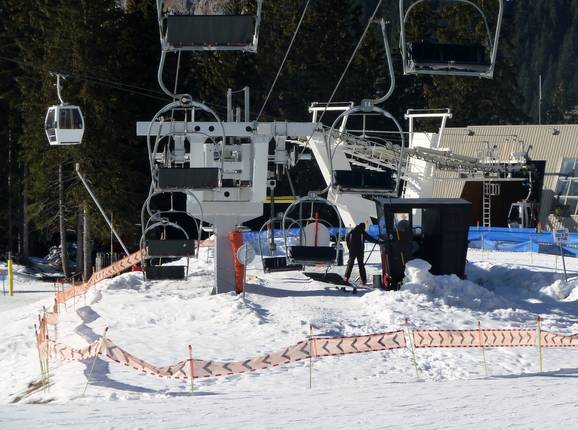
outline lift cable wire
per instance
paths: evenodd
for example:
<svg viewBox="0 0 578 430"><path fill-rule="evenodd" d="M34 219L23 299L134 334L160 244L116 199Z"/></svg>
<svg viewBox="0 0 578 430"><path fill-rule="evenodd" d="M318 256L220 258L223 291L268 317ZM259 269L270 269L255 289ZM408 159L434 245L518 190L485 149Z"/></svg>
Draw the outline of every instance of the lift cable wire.
<svg viewBox="0 0 578 430"><path fill-rule="evenodd" d="M289 55L297 35L298 35L301 25L303 21L311 0L307 0L299 21L293 35L284 57L272 84L264 102L257 117L256 121L259 121L260 118L272 93L284 66Z"/></svg>
<svg viewBox="0 0 578 430"><path fill-rule="evenodd" d="M0 55L0 60L17 64L27 68L43 71L47 73L57 73L65 77L73 79L78 81L82 81L101 86L106 87L130 94L154 99L164 101L170 100L164 92L143 87L124 83L123 82L111 80L83 74L82 75L68 72L55 72L37 62L23 61L1 56ZM222 109L224 113L227 106L219 104L212 104L215 106Z"/></svg>
<svg viewBox="0 0 578 430"><path fill-rule="evenodd" d="M125 92L135 95L152 98L159 100L167 100L167 99L162 92L120 82L88 75L82 75L66 72L55 72L38 63L16 60L11 58L0 56L0 60L17 64L27 68L31 68L44 71L48 73L57 73L68 78L80 81L85 81Z"/></svg>
<svg viewBox="0 0 578 430"><path fill-rule="evenodd" d="M372 24L377 13L381 6L383 0L379 0L373 13L369 19L365 28L345 68L328 101L318 120L319 124L320 123L328 109L334 98L354 59L363 42L368 31Z"/></svg>
<svg viewBox="0 0 578 430"><path fill-rule="evenodd" d="M373 22L375 17L381 6L383 0L379 0L371 16L368 21L366 26L356 46L349 59L347 64L328 101L325 105L325 107L317 121L320 124L327 110L333 101L333 100L355 57L363 42L367 33ZM300 155L304 153L305 149L308 147L313 135L311 135L304 144L302 149Z"/></svg>

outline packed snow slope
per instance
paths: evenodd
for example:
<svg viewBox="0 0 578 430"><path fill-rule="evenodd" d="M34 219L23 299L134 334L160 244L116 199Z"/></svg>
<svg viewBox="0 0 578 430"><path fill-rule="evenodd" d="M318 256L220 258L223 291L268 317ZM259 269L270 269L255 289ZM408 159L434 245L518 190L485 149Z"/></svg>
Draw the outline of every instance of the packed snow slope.
<svg viewBox="0 0 578 430"><path fill-rule="evenodd" d="M40 373L33 337L33 323L43 305L52 305L51 286L18 274L15 298L0 298L0 429L67 427L82 428L247 428L262 429L441 428L452 429L475 428L576 428L578 380L578 349L544 349L543 371L539 373L537 348L486 348L487 376L480 349L421 349L416 351L417 374L409 349L317 359L312 361L311 389L309 360L256 373L196 380L193 393L189 383L152 378L110 361L96 359L90 383L84 392L93 362L51 362L49 389L35 390ZM95 340L109 327L108 337L127 351L155 365L167 365L188 358L188 344L192 345L194 358L224 361L238 360L269 353L308 337L311 324L316 335L331 336L358 335L403 329L407 318L411 327L441 329L476 328L479 320L483 328L530 328L536 325L536 314L543 316L543 329L562 334L578 333L578 261L567 259L570 281L564 283L560 261L553 256L469 251L468 281L452 276L432 276L419 261L412 264L401 292L361 291L356 295L341 292L322 282L313 281L300 272L263 274L258 261L250 268L245 297L232 294L211 295L213 282L212 261L205 255L191 262L188 282L144 282L139 273L129 273L101 283L88 294L62 308L57 340L77 348ZM369 274L380 272L374 252L368 270ZM24 293L35 289L46 293Z"/></svg>

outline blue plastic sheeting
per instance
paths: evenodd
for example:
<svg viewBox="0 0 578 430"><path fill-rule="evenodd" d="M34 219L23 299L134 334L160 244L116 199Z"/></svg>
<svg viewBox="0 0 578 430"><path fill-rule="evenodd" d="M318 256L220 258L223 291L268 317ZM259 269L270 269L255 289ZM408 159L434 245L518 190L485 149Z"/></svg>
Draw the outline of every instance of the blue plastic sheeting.
<svg viewBox="0 0 578 430"><path fill-rule="evenodd" d="M272 233L274 234L275 244L274 249L269 249L269 245L268 240L270 240L271 231L263 230L260 236L258 231L243 232L244 243L249 243L259 256L261 253L259 242L260 237L263 256L278 256L285 255L285 251L283 231L279 229L274 229ZM299 237L299 228L291 228L286 231L288 245L292 245L295 244ZM372 225L366 230L370 236L377 239L378 235L378 225ZM339 228L335 227L328 229L331 236L335 238L338 236ZM345 235L351 229L341 228L341 241L345 240Z"/></svg>
<svg viewBox="0 0 578 430"><path fill-rule="evenodd" d="M251 231L243 233L244 241L252 242L257 243L259 239L259 231ZM377 239L379 231L377 225L371 225L366 231L373 238ZM287 237L299 237L299 228L289 228L286 232ZM266 242L267 239L271 233L266 230L263 230L260 237L262 242ZM328 229L331 236L333 237L337 237L340 228L334 227ZM279 238L283 239L283 231L280 229L274 229L273 231L275 238ZM351 229L341 228L341 239L345 241L345 235Z"/></svg>
<svg viewBox="0 0 578 430"><path fill-rule="evenodd" d="M553 236L551 232L538 232L534 229L485 228L475 227L470 227L468 239L469 239L469 247L488 250L496 250L514 252L531 252L560 255L560 246L554 242ZM578 248L571 246L561 246L565 256L578 257ZM578 246L578 233L570 233L568 242L563 245L574 245Z"/></svg>
<svg viewBox="0 0 578 430"><path fill-rule="evenodd" d="M514 229L495 227L490 228L476 227L470 227L468 238L470 248L515 252L530 252L560 255L560 247L555 243L551 232L543 232L539 233L534 229ZM562 247L565 256L578 257L578 233L570 233L568 242L564 245L575 245ZM244 232L244 241L250 243L259 254L259 232ZM288 238L299 238L299 228L290 228L286 233ZM370 236L377 238L379 230L377 225L372 225L366 230ZM274 235L278 244L282 247L283 233L280 229L274 229ZM264 230L261 234L261 242L266 254L268 232ZM339 228L329 228L330 236L337 237ZM340 233L343 241L348 229L342 228ZM278 251L271 254L277 255Z"/></svg>
<svg viewBox="0 0 578 430"><path fill-rule="evenodd" d="M540 243L546 243L553 244L555 243L551 232L543 232L539 233L534 229L520 229L498 228L492 228L470 227L469 232L469 240L481 240L483 234L484 240L497 241L519 242L532 241ZM578 245L578 233L570 233L568 242L565 243L569 244Z"/></svg>

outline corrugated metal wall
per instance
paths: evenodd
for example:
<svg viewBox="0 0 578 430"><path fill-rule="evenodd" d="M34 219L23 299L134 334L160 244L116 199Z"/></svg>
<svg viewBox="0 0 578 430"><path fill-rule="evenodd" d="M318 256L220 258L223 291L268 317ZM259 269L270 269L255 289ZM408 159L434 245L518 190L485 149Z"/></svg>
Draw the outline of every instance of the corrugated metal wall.
<svg viewBox="0 0 578 430"><path fill-rule="evenodd" d="M563 158L569 158L578 157L578 125L524 125L520 126L470 126L466 128L447 128L441 147L448 148L457 154L483 158L489 149L495 148L494 152L497 159L506 160L510 159L511 153L521 151L532 145L529 153L532 160L542 160L546 162L544 181L539 218L541 223L546 224L561 164ZM458 174L436 171L434 186L434 197L460 197L465 181L456 179Z"/></svg>

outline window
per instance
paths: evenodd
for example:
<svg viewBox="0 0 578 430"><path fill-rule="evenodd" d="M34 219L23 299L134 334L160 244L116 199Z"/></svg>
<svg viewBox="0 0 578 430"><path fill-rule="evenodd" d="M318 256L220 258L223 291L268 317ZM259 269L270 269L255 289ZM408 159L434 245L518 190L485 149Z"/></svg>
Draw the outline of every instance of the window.
<svg viewBox="0 0 578 430"><path fill-rule="evenodd" d="M52 128L54 128L55 114L54 110L52 109L49 110L45 123L47 129Z"/></svg>
<svg viewBox="0 0 578 430"><path fill-rule="evenodd" d="M75 107L69 108L60 108L60 124L59 129L82 129L83 123L82 125L82 120L79 109Z"/></svg>
<svg viewBox="0 0 578 430"><path fill-rule="evenodd" d="M578 215L577 211L578 207L578 158L564 158L562 162L558 181L555 190L557 202L562 205L567 206L569 215L575 216Z"/></svg>
<svg viewBox="0 0 578 430"><path fill-rule="evenodd" d="M80 111L79 109L74 109L73 112L73 127L76 129L82 129L83 127L83 123Z"/></svg>
<svg viewBox="0 0 578 430"><path fill-rule="evenodd" d="M49 141L50 142L54 142L56 139L56 133L55 126L56 128L55 117L55 110L51 108L48 112L45 123L45 127Z"/></svg>

